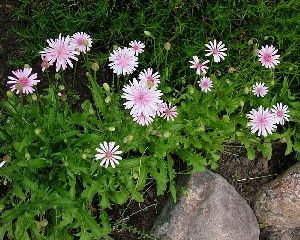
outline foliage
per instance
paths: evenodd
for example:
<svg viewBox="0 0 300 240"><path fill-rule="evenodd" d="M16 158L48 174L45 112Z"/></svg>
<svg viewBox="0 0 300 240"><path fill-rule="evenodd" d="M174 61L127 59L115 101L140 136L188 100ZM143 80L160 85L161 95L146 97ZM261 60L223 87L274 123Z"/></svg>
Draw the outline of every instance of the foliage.
<svg viewBox="0 0 300 240"><path fill-rule="evenodd" d="M23 5L16 10L15 18L29 27L13 29L20 38L29 44L23 45L24 56L13 62L24 61L30 62L35 61L47 38L55 36L60 32L72 33L78 30L94 32L95 50L84 62L87 73L85 79L92 98L76 100L72 94L72 89L66 88L67 100L58 95L65 80L63 74L48 79L50 83L46 90L39 89L37 96L9 96L1 102L0 153L9 157L8 163L0 169L0 176L10 189L0 201L0 240L6 235L13 239L73 239L75 235L81 239L99 239L110 234L112 222L107 213L107 209L132 199L138 202L143 202L143 190L149 177L155 178L158 196L169 191L176 201L175 170L176 161L186 161L189 172L216 168L225 142L240 141L247 150L249 159L254 159L257 151L261 151L264 157L270 159L272 155L272 143L278 141L286 143L286 154L293 152L300 153L300 136L299 132L300 106L298 93L294 91L298 84L299 66L292 62L297 58L299 43L294 41L297 32L291 28L299 15L297 11L298 1L281 2L270 8L264 0L253 4L236 1L215 1L212 5L197 1L151 1L146 5L137 0L129 4L115 1L40 1L22 0ZM107 70L107 57L114 44L125 45L134 38L146 42L146 54L141 56L139 70L152 66L161 73L161 88L165 99L178 106L178 116L174 122L157 119L148 127L141 126L132 121L128 111L124 109L119 86L128 83L128 78L117 78L109 74L104 80L100 73L91 69L92 62L98 62L101 69ZM281 101L290 106L290 122L271 135L262 138L250 133L245 114L260 105L269 106ZM213 35L223 39L229 50L225 62L210 65L209 74L214 83L213 91L206 94L200 91L194 69L189 69L188 62L195 55L203 56L205 44ZM123 159L116 168L101 168L95 158L95 149L102 141L115 141L123 152ZM261 68L254 51L266 42L276 43L283 56L282 62L275 71ZM251 91L252 84L259 81L269 85L269 93L263 99L254 97ZM272 18L276 20L273 25L263 25L245 30L238 25L246 20L251 27L262 21L269 22ZM290 13L290 18L283 23L277 20ZM110 90L102 88L103 81L110 83ZM166 41L171 43L170 51L163 48ZM228 71L228 66L234 66L234 71ZM49 77L44 73L43 80ZM272 35L265 38L266 33ZM149 31L148 36L143 33Z"/></svg>

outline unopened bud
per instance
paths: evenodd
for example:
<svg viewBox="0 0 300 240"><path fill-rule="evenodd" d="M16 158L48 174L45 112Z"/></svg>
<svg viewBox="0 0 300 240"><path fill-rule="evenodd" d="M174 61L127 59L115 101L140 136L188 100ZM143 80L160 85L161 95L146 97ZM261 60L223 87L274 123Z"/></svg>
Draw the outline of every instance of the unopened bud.
<svg viewBox="0 0 300 240"><path fill-rule="evenodd" d="M86 77L90 77L90 73L88 72L86 72Z"/></svg>
<svg viewBox="0 0 300 240"><path fill-rule="evenodd" d="M151 32L147 31L144 31L144 34L149 37L153 37L152 36Z"/></svg>
<svg viewBox="0 0 300 240"><path fill-rule="evenodd" d="M195 90L193 86L189 85L188 90L188 91L190 94L194 94Z"/></svg>
<svg viewBox="0 0 300 240"><path fill-rule="evenodd" d="M32 96L31 97L33 101L36 101L37 99L37 95L36 94L32 94Z"/></svg>
<svg viewBox="0 0 300 240"><path fill-rule="evenodd" d="M166 42L164 45L165 50L169 51L171 47L171 46L170 42Z"/></svg>
<svg viewBox="0 0 300 240"><path fill-rule="evenodd" d="M118 45L113 45L113 50L116 50L120 47Z"/></svg>
<svg viewBox="0 0 300 240"><path fill-rule="evenodd" d="M89 112L90 115L95 115L95 112L93 108L90 108L88 112Z"/></svg>
<svg viewBox="0 0 300 240"><path fill-rule="evenodd" d="M249 87L245 86L244 91L245 94L249 94Z"/></svg>
<svg viewBox="0 0 300 240"><path fill-rule="evenodd" d="M264 40L268 40L269 36L265 36L264 39Z"/></svg>
<svg viewBox="0 0 300 240"><path fill-rule="evenodd" d="M242 99L240 102L240 105L243 109L244 105L244 101Z"/></svg>
<svg viewBox="0 0 300 240"><path fill-rule="evenodd" d="M24 67L25 68L30 68L30 65L29 64L25 64Z"/></svg>
<svg viewBox="0 0 300 240"><path fill-rule="evenodd" d="M270 85L273 86L275 85L275 81L276 80L272 79Z"/></svg>
<svg viewBox="0 0 300 240"><path fill-rule="evenodd" d="M14 96L13 92L11 91L7 91L7 97L8 97L10 98Z"/></svg>
<svg viewBox="0 0 300 240"><path fill-rule="evenodd" d="M233 67L229 67L228 69L228 73L232 73L231 74L235 72L237 70Z"/></svg>
<svg viewBox="0 0 300 240"><path fill-rule="evenodd" d="M87 159L87 154L83 153L81 157L83 158L81 159Z"/></svg>
<svg viewBox="0 0 300 240"><path fill-rule="evenodd" d="M164 138L169 138L171 135L171 133L169 132L165 132L163 135Z"/></svg>
<svg viewBox="0 0 300 240"><path fill-rule="evenodd" d="M258 49L254 49L253 51L253 55L256 56L260 55L259 54L259 50Z"/></svg>
<svg viewBox="0 0 300 240"><path fill-rule="evenodd" d="M30 160L31 157L29 153L25 153L25 159Z"/></svg>
<svg viewBox="0 0 300 240"><path fill-rule="evenodd" d="M111 132L115 131L115 127L108 127L107 130Z"/></svg>
<svg viewBox="0 0 300 240"><path fill-rule="evenodd" d="M286 141L287 141L285 137L282 137L280 140L281 143L286 143Z"/></svg>
<svg viewBox="0 0 300 240"><path fill-rule="evenodd" d="M93 71L94 69L95 72L99 70L99 64L95 62L96 63L93 63L91 67Z"/></svg>
<svg viewBox="0 0 300 240"><path fill-rule="evenodd" d="M108 92L110 91L110 87L108 83L104 83L103 86L104 90Z"/></svg>
<svg viewBox="0 0 300 240"><path fill-rule="evenodd" d="M253 45L253 39L251 39L248 41L248 45Z"/></svg>
<svg viewBox="0 0 300 240"><path fill-rule="evenodd" d="M216 71L215 73L217 76L221 76L222 75L221 71L217 70Z"/></svg>
<svg viewBox="0 0 300 240"><path fill-rule="evenodd" d="M61 89L61 91L65 90L65 87L63 85L59 85L58 87L60 91Z"/></svg>
<svg viewBox="0 0 300 240"><path fill-rule="evenodd" d="M61 79L61 77L60 73L56 73L55 76L56 81L57 80Z"/></svg>
<svg viewBox="0 0 300 240"><path fill-rule="evenodd" d="M110 103L111 99L110 95L109 97L108 95L105 99L105 103L108 103L106 104Z"/></svg>
<svg viewBox="0 0 300 240"><path fill-rule="evenodd" d="M36 128L34 131L35 134L38 135L41 133L41 129L40 128Z"/></svg>

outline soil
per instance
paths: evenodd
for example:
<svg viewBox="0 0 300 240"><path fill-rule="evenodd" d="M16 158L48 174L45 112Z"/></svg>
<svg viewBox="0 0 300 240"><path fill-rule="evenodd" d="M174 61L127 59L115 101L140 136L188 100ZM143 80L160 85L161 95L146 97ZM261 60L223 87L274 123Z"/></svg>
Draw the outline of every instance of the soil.
<svg viewBox="0 0 300 240"><path fill-rule="evenodd" d="M230 182L252 207L255 194L262 185L270 181L289 167L296 161L294 155L284 156L285 144L274 144L274 151L272 159L268 161L258 154L256 159L252 161L247 159L245 149L238 144L229 144L225 146L225 151L222 156L217 172ZM111 220L120 224L115 225L111 236L116 240L130 240L151 239L148 235L155 221L161 210L170 196L167 194L157 197L156 194L156 186L153 180L149 180L144 192L144 197L145 201L142 203L138 203L131 201L121 206L115 206L109 213ZM0 88L3 96L7 88L6 83L8 75L10 71L8 64L9 56L21 54L18 50L16 38L9 30L11 26L12 20L13 7L16 2L9 0L0 5L0 62ZM85 99L89 99L86 82L77 83L76 93ZM0 197L9 189L1 185ZM187 166L183 165L177 166L177 170L183 171ZM103 75L103 80L107 78L107 73L101 71L97 73ZM72 85L72 79L68 79L66 85ZM40 72L39 62L35 68ZM84 71L79 69L83 75ZM81 79L86 79L82 75Z"/></svg>

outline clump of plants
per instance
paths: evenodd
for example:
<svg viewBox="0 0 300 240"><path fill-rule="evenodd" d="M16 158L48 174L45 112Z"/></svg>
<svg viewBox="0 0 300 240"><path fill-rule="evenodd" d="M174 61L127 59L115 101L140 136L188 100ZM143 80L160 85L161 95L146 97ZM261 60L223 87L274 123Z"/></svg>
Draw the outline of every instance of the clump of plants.
<svg viewBox="0 0 300 240"><path fill-rule="evenodd" d="M12 72L8 79L10 90L1 104L0 151L4 159L0 164L0 176L9 189L0 201L0 238L21 239L72 239L76 236L82 239L98 239L110 234L114 222L105 211L115 204L123 204L130 199L143 203L142 191L149 177L155 178L157 188L157 196L169 191L176 202L176 194L174 162L179 160L187 163L189 172L201 171L207 168L216 169L225 142L240 141L247 150L249 159L254 159L256 150L260 150L265 157L270 159L272 154L272 142L277 141L285 142L287 146L286 155L293 150L300 152L299 137L296 132L300 105L291 94L288 87L288 80L278 81L276 77L275 66L279 64L280 55L273 45L255 49L252 63L248 63L250 68L257 69L267 68L250 77L247 85L242 84L234 67L228 68L228 74L223 74L213 68L227 56L228 50L224 43L212 40L206 45L205 56L201 48L199 56L191 56L189 82L183 89L175 89L166 78L167 74L160 74L167 70L163 68L157 69L141 60L140 56L151 47L140 41L131 41L128 46L115 47L108 57L108 63L100 65L91 59L89 53L92 48L92 39L87 33L79 32L70 36L47 40L48 46L41 51L43 76L39 76L28 66ZM92 99L82 99L80 111L75 111L65 84L66 69L72 68L76 69L78 58L83 59ZM98 69L109 66L114 76L103 84L99 84ZM170 43L166 43L160 54L166 54L173 49ZM50 81L47 89L40 89L39 84L43 81ZM56 75L52 76L51 68L55 66ZM145 32L145 37L153 37L150 32Z"/></svg>

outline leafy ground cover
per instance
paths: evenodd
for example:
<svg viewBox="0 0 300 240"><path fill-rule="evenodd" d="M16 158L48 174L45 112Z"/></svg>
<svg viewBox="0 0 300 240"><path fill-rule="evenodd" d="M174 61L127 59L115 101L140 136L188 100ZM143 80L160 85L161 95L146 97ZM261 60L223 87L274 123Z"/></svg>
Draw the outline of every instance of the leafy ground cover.
<svg viewBox="0 0 300 240"><path fill-rule="evenodd" d="M282 151L286 154L299 154L299 44L299 1L95 1L8 1L0 6L12 15L10 22L1 11L1 19L6 26L1 37L1 50L3 54L1 70L2 96L8 89L6 83L11 71L20 68L26 63L32 66L42 80L36 98L28 97L23 99L11 95L1 103L2 142L1 154L12 157L8 167L2 167L0 174L10 192L1 199L2 219L11 225L1 223L2 233L20 239L25 239L23 229L28 229L28 237L35 235L41 239L45 236L64 237L79 236L83 239L91 239L96 236L108 236L110 231L118 232L117 222L107 220L118 213L108 213L111 206L124 203L129 206L133 200L141 202L168 191L175 197L174 181L179 158L186 163L180 169L188 172L202 170L206 167L217 168L221 154L224 150L224 142L239 141L246 147L248 158L254 159L258 150L267 160L272 158L272 143L283 142L286 146ZM138 126L123 108L119 93L122 86L129 82L127 77L116 77L108 66L108 55L118 46L126 46L134 38L145 43L145 52L139 56L140 70L150 67L159 72L161 77L160 89L164 95L164 100L178 106L178 116L174 122L155 121L150 127ZM81 57L76 67L76 73L70 69L54 77L55 69L49 69L49 77L40 71L41 57L39 53L46 45L46 39L74 33L80 31L88 32L93 37L93 47L88 59ZM291 118L288 124L278 127L278 131L264 138L251 134L247 125L247 113L260 105L269 107L280 101L289 106ZM200 78L190 66L190 62L195 54L205 61L205 44L214 39L223 40L228 50L226 60L216 63L210 62L208 73L213 81L213 91L206 94L202 93L197 82ZM101 169L95 160L93 150L105 139L119 143L126 156L117 171ZM273 70L263 68L257 59L257 50L268 44L279 49L281 63ZM263 82L270 88L265 98L258 98L252 94L252 86L257 82ZM91 67L96 61L100 68L95 72ZM37 205L38 213L30 210L32 205ZM103 83L110 84L110 91L102 87ZM75 209L80 209L79 213L69 216ZM139 77L137 71L128 77ZM59 228L58 233L53 233L53 228ZM152 188L147 192L148 183ZM137 230L128 228L132 233Z"/></svg>

